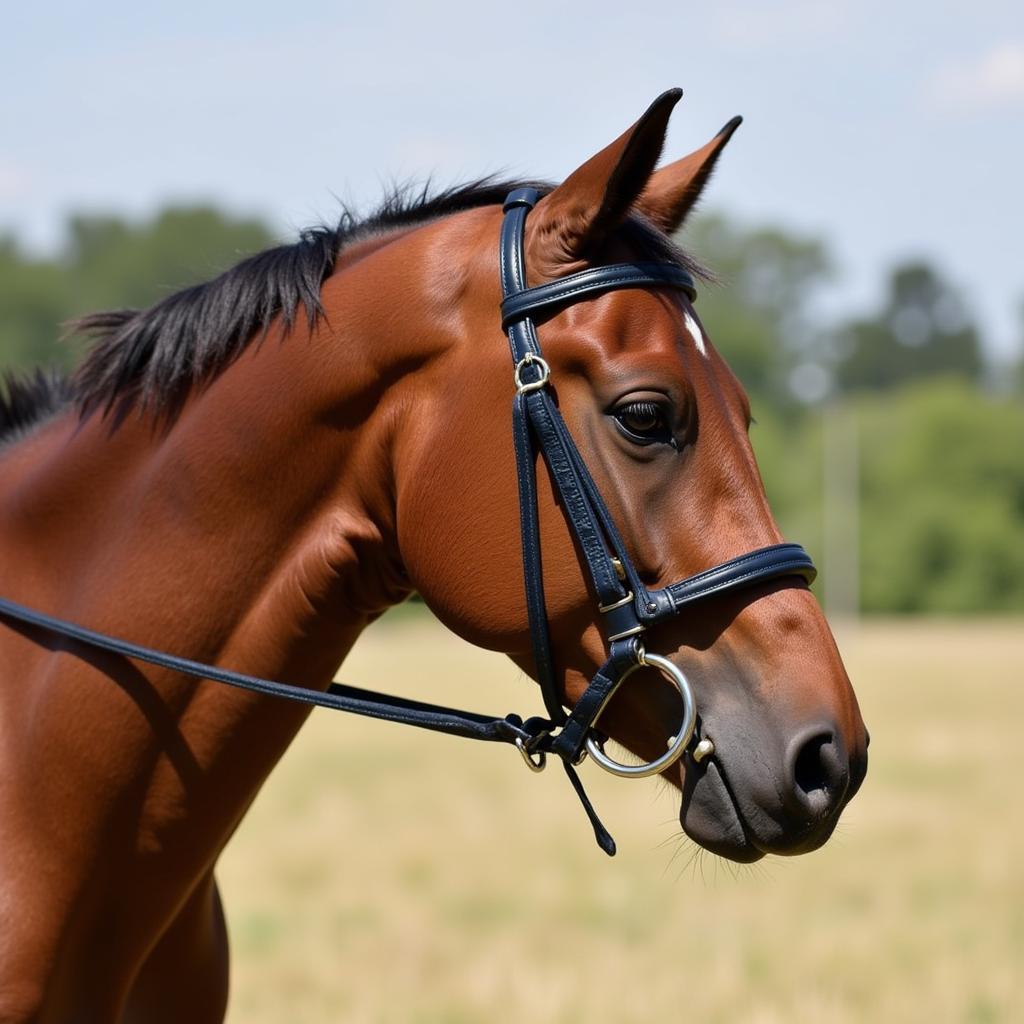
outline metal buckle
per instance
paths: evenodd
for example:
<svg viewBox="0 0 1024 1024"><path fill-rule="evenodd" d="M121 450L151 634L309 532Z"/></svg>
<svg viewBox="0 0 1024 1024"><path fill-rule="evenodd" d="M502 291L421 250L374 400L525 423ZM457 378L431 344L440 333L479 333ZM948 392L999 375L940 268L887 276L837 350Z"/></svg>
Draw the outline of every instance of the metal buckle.
<svg viewBox="0 0 1024 1024"><path fill-rule="evenodd" d="M520 736L515 739L515 744L529 769L536 773L542 772L546 766L546 752L542 750L532 752Z"/></svg>
<svg viewBox="0 0 1024 1024"><path fill-rule="evenodd" d="M626 630L608 637L608 641L611 642L623 639L632 636L636 636L644 632L646 628L644 624L639 624Z"/></svg>
<svg viewBox="0 0 1024 1024"><path fill-rule="evenodd" d="M631 590L625 597L609 605L599 605L598 609L600 613L605 614L625 606L634 600L634 595ZM609 635L608 640L610 642L619 640L642 633L646 628L644 624L639 624L614 635Z"/></svg>
<svg viewBox="0 0 1024 1024"><path fill-rule="evenodd" d="M668 659L660 655L646 653L642 644L637 644L637 661L623 672L595 717L595 721L614 692L635 672L642 667L649 666L658 669L662 675L677 687L684 704L683 724L678 734L670 740L667 752L653 761L637 765L623 764L614 760L604 753L592 732L588 732L584 747L595 762L611 774L628 778L641 778L659 774L680 758L691 740L696 726L696 705L690 684L681 670Z"/></svg>
<svg viewBox="0 0 1024 1024"><path fill-rule="evenodd" d="M600 605L598 609L600 613L607 613L628 604L634 600L634 595L632 591L629 591L625 597L616 602L609 605Z"/></svg>
<svg viewBox="0 0 1024 1024"><path fill-rule="evenodd" d="M516 365L514 371L514 380L518 395L541 389L548 384L550 377L550 367L541 356L528 352ZM541 371L541 375L537 380L525 382L522 379L522 372L525 367L536 364Z"/></svg>

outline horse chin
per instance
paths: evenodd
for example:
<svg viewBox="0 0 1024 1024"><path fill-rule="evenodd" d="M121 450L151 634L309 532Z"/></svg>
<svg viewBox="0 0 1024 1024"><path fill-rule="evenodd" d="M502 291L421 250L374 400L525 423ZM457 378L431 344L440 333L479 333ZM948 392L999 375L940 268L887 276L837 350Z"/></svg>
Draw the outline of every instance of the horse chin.
<svg viewBox="0 0 1024 1024"><path fill-rule="evenodd" d="M699 766L688 757L683 787L683 795L680 821L686 835L701 846L715 854L739 863L752 863L762 858L766 853L757 846L748 831L722 771L714 761L707 761Z"/></svg>

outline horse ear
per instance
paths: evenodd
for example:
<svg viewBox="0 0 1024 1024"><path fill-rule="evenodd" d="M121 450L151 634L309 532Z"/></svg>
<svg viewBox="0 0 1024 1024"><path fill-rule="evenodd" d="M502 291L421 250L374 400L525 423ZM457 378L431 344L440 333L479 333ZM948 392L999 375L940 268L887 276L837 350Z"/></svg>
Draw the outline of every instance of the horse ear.
<svg viewBox="0 0 1024 1024"><path fill-rule="evenodd" d="M626 215L648 181L660 156L671 111L682 95L682 89L672 89L659 96L636 123L621 136L582 165L539 203L528 221L528 246L539 266L557 269L587 256Z"/></svg>
<svg viewBox="0 0 1024 1024"><path fill-rule="evenodd" d="M743 119L738 116L731 119L709 143L689 155L659 170L651 177L635 205L638 211L668 235L677 230L696 204L711 175L720 154Z"/></svg>

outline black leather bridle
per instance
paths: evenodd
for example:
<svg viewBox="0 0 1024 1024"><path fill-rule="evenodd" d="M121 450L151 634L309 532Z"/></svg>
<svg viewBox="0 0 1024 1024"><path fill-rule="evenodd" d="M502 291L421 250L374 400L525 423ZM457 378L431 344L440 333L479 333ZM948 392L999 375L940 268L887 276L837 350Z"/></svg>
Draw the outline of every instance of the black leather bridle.
<svg viewBox="0 0 1024 1024"><path fill-rule="evenodd" d="M531 288L526 283L524 237L527 216L540 197L536 189L513 190L505 200L500 245L503 326L508 333L517 391L514 401L513 430L518 476L525 586L534 660L550 722L532 741L518 744L524 755L536 754L538 768L544 753L557 754L569 770L588 753L614 774L640 776L660 773L685 752L696 726L696 705L684 674L668 659L645 652L641 637L647 628L676 615L690 604L773 578L795 576L812 583L817 573L808 553L798 544L779 544L758 549L660 589L648 590L637 573L613 520L563 420L550 391L550 370L542 355L533 317L589 296L621 288L672 288L696 299L693 277L676 264L635 262L596 267ZM537 449L543 455L597 601L608 646L608 657L568 716L554 672L543 588L535 472ZM678 687L684 706L684 719L667 752L648 765L624 766L605 757L594 724L615 689L641 664L656 667ZM612 853L614 845L582 795L601 847ZM575 787L580 791L578 779L570 772Z"/></svg>
<svg viewBox="0 0 1024 1024"><path fill-rule="evenodd" d="M660 589L649 590L640 579L611 516L561 416L550 390L550 369L543 358L533 317L587 297L619 288L673 288L695 299L694 279L676 264L636 262L594 267L540 286L527 287L524 260L525 221L540 194L532 188L515 189L505 200L500 245L503 327L507 331L514 367L513 435L518 477L526 599L535 665L548 717L493 717L334 683L324 692L251 676L180 657L103 634L0 597L0 616L70 640L184 674L264 694L476 739L514 743L531 769L541 771L548 755L558 755L592 823L598 843L611 856L616 846L591 806L575 770L587 753L609 770L621 775L653 775L684 754L695 733L695 701L683 673L666 658L645 652L642 640L646 628L676 615L691 604L770 579L793 575L811 583L817 573L807 552L798 544L780 544L758 549ZM544 459L581 554L581 559L598 604L608 646L608 657L568 715L554 671L543 586L537 505L536 464L538 451ZM679 689L684 705L683 723L663 756L644 765L622 765L606 757L595 723L617 686L644 664L657 668Z"/></svg>

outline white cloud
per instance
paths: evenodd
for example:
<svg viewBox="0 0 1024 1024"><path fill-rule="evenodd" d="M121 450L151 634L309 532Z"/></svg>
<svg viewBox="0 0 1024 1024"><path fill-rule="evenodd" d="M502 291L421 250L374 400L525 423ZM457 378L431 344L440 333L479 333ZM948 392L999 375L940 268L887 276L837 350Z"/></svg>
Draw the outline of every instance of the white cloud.
<svg viewBox="0 0 1024 1024"><path fill-rule="evenodd" d="M1024 41L1014 41L997 45L973 61L964 61L948 64L934 75L928 85L928 93L931 100L943 109L979 111L1008 107L1024 106Z"/></svg>

